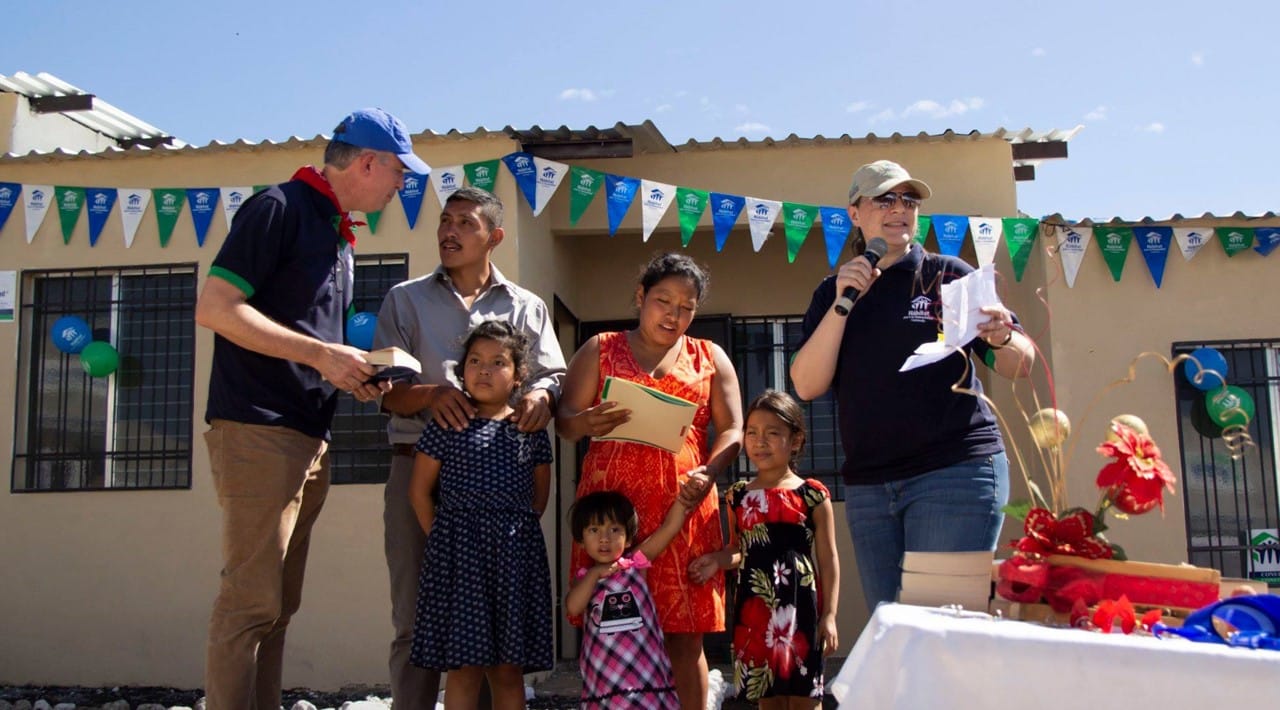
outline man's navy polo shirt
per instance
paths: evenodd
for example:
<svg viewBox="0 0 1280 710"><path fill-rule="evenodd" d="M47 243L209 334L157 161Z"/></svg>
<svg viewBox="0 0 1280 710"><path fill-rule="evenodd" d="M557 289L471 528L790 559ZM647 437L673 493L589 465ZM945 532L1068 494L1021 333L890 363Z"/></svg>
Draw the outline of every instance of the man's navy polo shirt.
<svg viewBox="0 0 1280 710"><path fill-rule="evenodd" d="M1003 442L994 417L984 402L972 395L952 392L950 387L959 381L976 392L983 391L972 361L954 354L939 362L905 372L897 370L918 345L938 339L941 308L940 285L970 273L974 269L958 258L925 253L915 244L904 257L887 269L857 302L847 318L832 384L836 399L841 440L846 459L842 467L843 480L852 484L879 483L904 479L977 457L1003 452ZM817 288L804 319L801 344L807 341L835 299L835 276L829 276ZM984 357L990 348L977 338L964 349Z"/></svg>
<svg viewBox="0 0 1280 710"><path fill-rule="evenodd" d="M296 179L261 191L242 204L210 271L210 277L222 277L245 293L248 304L281 325L325 342L343 343L345 315L352 297L353 251L339 237L333 221L339 211L329 198ZM245 423L284 426L327 441L336 402L336 390L311 367L250 351L216 334L205 421L223 419Z"/></svg>

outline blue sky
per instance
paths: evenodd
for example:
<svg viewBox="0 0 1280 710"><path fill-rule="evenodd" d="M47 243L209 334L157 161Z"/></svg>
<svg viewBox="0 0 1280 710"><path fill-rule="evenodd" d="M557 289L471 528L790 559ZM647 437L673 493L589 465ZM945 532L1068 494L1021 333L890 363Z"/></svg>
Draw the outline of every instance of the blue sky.
<svg viewBox="0 0 1280 710"><path fill-rule="evenodd" d="M1025 0L877 2L854 0L811 2L704 1L623 3L371 1L360 3L225 0L220 3L154 2L101 3L50 0L7 4L0 12L8 31L0 50L0 74L49 72L190 143L326 134L352 108L378 104L403 118L411 130L610 125L652 119L669 140L878 134L1086 126L1070 145L1070 159L1043 163L1034 182L1019 184L1019 207L1033 217L1058 212L1073 219L1280 211L1276 114L1280 97L1275 55L1280 3L1230 0L1216 2L1092 0L1053 3Z"/></svg>

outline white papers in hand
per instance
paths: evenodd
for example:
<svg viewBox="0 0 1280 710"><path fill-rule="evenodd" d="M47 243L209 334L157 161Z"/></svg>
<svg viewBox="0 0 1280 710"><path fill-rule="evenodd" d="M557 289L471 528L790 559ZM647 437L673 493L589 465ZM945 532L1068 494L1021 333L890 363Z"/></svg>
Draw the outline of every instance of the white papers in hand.
<svg viewBox="0 0 1280 710"><path fill-rule="evenodd" d="M648 444L676 453L680 451L697 410L697 405L689 401L626 379L607 376L603 387L602 400L618 402L617 409L631 409L631 420L619 425L608 434L596 438L604 440L621 440Z"/></svg>
<svg viewBox="0 0 1280 710"><path fill-rule="evenodd" d="M978 324L988 321L991 317L979 311L982 307L1001 304L996 290L994 269L993 265L985 265L971 273L941 286L943 339L922 344L904 362L899 371L903 372L937 362L954 353L961 351L964 345L978 336Z"/></svg>

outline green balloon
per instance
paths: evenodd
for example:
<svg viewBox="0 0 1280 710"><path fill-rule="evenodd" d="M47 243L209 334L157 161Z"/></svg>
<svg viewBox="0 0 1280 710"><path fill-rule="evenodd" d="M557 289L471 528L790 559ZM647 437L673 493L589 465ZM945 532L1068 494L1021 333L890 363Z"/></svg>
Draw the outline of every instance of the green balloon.
<svg viewBox="0 0 1280 710"><path fill-rule="evenodd" d="M1255 404L1250 394L1238 386L1228 386L1208 391L1205 396L1205 403L1206 409L1211 419L1220 426L1225 427L1234 425L1243 426L1248 426L1255 413Z"/></svg>
<svg viewBox="0 0 1280 710"><path fill-rule="evenodd" d="M119 355L115 348L105 341L92 341L80 353L80 362L85 372L94 377L101 377L109 375L115 371L119 364Z"/></svg>

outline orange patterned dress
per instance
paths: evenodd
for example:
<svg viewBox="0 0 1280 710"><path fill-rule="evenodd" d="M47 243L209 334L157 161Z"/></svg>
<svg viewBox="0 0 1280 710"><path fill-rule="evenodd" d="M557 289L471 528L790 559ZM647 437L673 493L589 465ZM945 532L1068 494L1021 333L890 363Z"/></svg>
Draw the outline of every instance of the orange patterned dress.
<svg viewBox="0 0 1280 710"><path fill-rule="evenodd" d="M620 491L632 501L639 518L638 540L642 540L660 526L689 470L704 465L708 456L708 430L711 420L710 401L715 365L711 341L683 336L678 357L670 372L656 380L637 365L625 332L600 333L600 379L593 405L600 403L600 391L607 375L628 379L699 404L691 429L679 454L632 442L592 440L584 462L576 496L607 490ZM702 585L693 582L686 571L690 562L703 554L720 550L723 546L718 493L713 489L690 515L680 533L656 559L648 573L648 583L664 633L708 633L724 630L725 619L723 574ZM595 564L575 542L570 571Z"/></svg>

